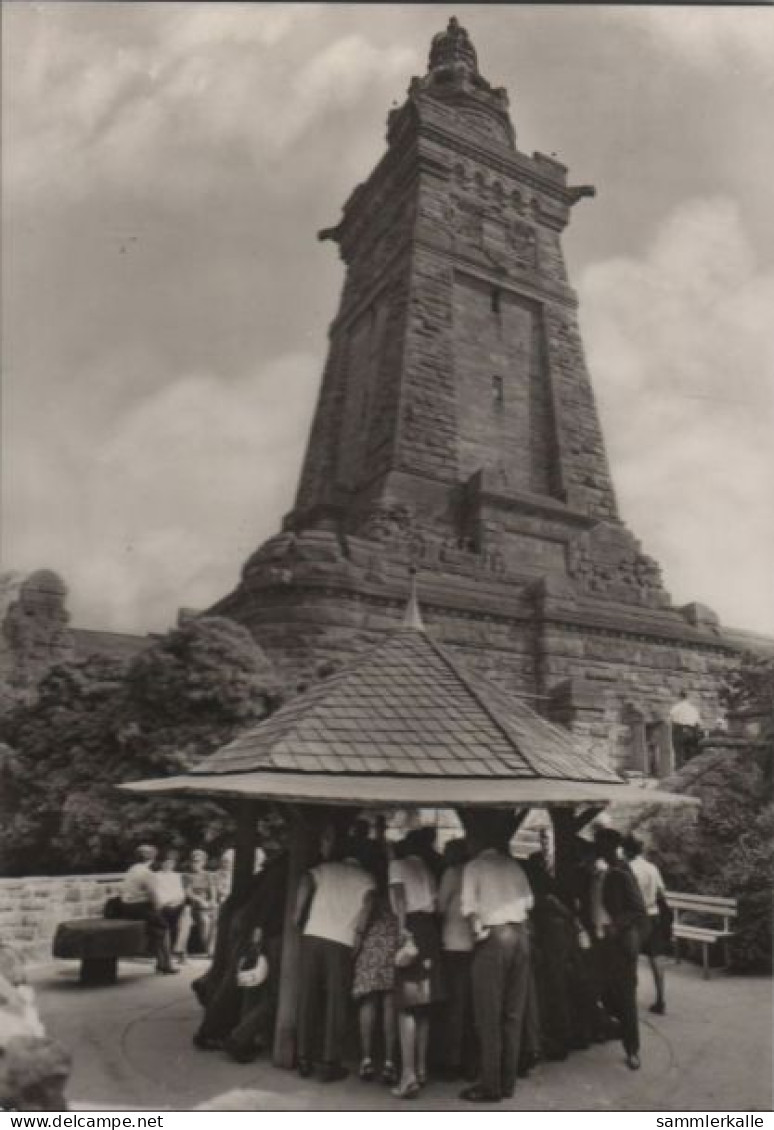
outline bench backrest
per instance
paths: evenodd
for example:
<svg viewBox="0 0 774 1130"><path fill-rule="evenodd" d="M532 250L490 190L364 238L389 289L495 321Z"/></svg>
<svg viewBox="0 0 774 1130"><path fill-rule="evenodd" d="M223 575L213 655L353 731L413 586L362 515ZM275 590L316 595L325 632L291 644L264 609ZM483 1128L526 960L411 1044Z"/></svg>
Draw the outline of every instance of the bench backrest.
<svg viewBox="0 0 774 1130"><path fill-rule="evenodd" d="M676 923L680 921L679 912L686 911L695 914L715 916L724 919L724 928L727 932L729 925L729 921L737 916L737 900L733 898L701 895L697 894L672 891L666 891L666 896L669 906L674 910Z"/></svg>

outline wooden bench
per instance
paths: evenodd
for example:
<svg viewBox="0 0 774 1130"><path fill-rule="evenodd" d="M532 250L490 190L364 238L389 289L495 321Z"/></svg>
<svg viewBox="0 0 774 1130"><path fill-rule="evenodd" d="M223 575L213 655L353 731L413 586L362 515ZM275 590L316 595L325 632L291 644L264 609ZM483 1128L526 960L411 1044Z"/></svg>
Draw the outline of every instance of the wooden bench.
<svg viewBox="0 0 774 1130"><path fill-rule="evenodd" d="M703 979L709 979L709 947L719 940L723 943L724 961L728 964L726 942L735 933L732 924L737 915L737 899L671 891L666 891L666 898L674 913L672 931L675 943L675 956L678 963L680 959L680 940L700 942L703 950ZM722 919L722 925L700 925L690 920L695 917L715 919L718 923ZM685 921L684 915L688 915L690 919Z"/></svg>
<svg viewBox="0 0 774 1130"><path fill-rule="evenodd" d="M145 956L148 952L146 927L144 921L100 918L85 918L67 921L59 924L54 938L52 950L55 958L80 959L80 982L84 985L103 985L116 983L119 958Z"/></svg>

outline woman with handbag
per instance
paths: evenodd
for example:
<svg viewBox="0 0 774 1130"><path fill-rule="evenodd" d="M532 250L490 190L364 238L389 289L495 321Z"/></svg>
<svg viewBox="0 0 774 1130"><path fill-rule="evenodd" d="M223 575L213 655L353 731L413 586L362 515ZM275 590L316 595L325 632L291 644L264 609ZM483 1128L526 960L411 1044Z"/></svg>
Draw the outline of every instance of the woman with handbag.
<svg viewBox="0 0 774 1130"><path fill-rule="evenodd" d="M663 1015L666 1011L664 968L659 959L664 953L670 940L673 915L666 898L665 884L657 866L642 856L643 844L634 834L624 837L623 846L624 854L641 890L648 918L649 930L641 946L641 953L647 957L653 977L656 999L650 1009L652 1013Z"/></svg>
<svg viewBox="0 0 774 1130"><path fill-rule="evenodd" d="M360 1078L366 1082L372 1081L376 1074L373 1057L377 1020L381 1015L384 1054L381 1081L389 1086L397 1083L397 1033L395 1003L396 952L398 947L398 923L390 903L387 884L387 862L385 849L370 839L361 846L366 869L374 876L377 886L369 895L369 914L362 936L356 938L352 994L357 1004L361 1047Z"/></svg>
<svg viewBox="0 0 774 1130"><path fill-rule="evenodd" d="M248 1063L255 1059L266 1047L270 1041L276 1004L276 987L279 979L277 969L279 955L275 953L269 958L262 928L258 926L252 932L247 942L240 950L236 961L235 976L239 1000L239 1021L224 1042L224 1049L237 1062Z"/></svg>
<svg viewBox="0 0 774 1130"><path fill-rule="evenodd" d="M440 938L435 916L437 904L437 884L424 858L424 842L420 829L408 833L398 848L399 858L390 861L388 873L390 900L398 922L399 943L395 959L396 970L395 985L399 1037L401 1052L401 1078L392 1092L397 1098L415 1099L427 1080L427 1060L429 1037L429 1006L444 999L442 975Z"/></svg>

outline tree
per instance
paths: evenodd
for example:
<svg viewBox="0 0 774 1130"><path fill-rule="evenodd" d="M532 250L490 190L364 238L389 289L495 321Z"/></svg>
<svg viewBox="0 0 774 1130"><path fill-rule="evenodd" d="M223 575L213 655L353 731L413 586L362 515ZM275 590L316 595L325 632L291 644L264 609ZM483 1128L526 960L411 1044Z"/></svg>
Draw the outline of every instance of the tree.
<svg viewBox="0 0 774 1130"><path fill-rule="evenodd" d="M122 867L136 842L203 844L216 851L234 836L230 818L221 806L201 800L143 799L120 793L115 786L121 782L181 772L249 725L262 719L280 700L272 665L244 628L228 620L212 617L187 620L133 659L127 668L113 660L95 656L55 666L41 682L36 702L18 707L3 721L0 736L14 751L4 762L5 787L0 802L0 866L5 873L96 871Z"/></svg>
<svg viewBox="0 0 774 1130"><path fill-rule="evenodd" d="M754 717L760 724L759 737L742 746L720 743L702 752L663 784L666 789L698 797L702 802L697 816L681 814L655 818L647 829L655 860L661 866L668 884L678 889L738 898L739 913L736 932L730 947L731 962L740 970L771 970L772 960L771 876L774 865L774 805L771 798L772 762L774 758L774 661L747 656L730 676L722 696L731 717Z"/></svg>

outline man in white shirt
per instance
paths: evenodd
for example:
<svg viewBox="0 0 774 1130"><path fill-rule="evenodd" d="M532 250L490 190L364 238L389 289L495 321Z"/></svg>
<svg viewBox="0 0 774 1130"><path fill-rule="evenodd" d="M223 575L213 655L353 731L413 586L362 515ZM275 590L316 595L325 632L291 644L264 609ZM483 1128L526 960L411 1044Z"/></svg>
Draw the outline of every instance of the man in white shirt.
<svg viewBox="0 0 774 1130"><path fill-rule="evenodd" d="M474 941L471 925L462 912L461 904L462 884L465 865L468 860L467 845L465 839L453 839L446 844L443 857L445 865L438 892L438 910L441 917L441 937L447 980L447 1000L443 1013L444 1071L447 1079L455 1080L463 1076L468 1079L474 1059L472 1024L472 1002L471 969Z"/></svg>
<svg viewBox="0 0 774 1130"><path fill-rule="evenodd" d="M353 949L360 941L370 908L369 895L375 888L375 880L350 853L342 837L332 826L323 831L321 846L322 862L308 872L299 886L296 908L296 921L302 930L299 964L298 1037L298 1071L304 1077L311 1073L318 1037L322 1045L321 1082L332 1082L348 1074L342 1065L343 1050L350 1000Z"/></svg>
<svg viewBox="0 0 774 1130"><path fill-rule="evenodd" d="M494 816L479 835L482 849L464 868L460 909L471 925L475 941L472 969L473 1006L480 1047L480 1080L473 1086L462 1091L461 1097L472 1102L496 1102L513 1094L518 1070L521 1035L530 977L530 945L527 918L533 903L533 896L526 874L518 862L509 855L510 825Z"/></svg>
<svg viewBox="0 0 774 1130"><path fill-rule="evenodd" d="M669 910L666 901L665 885L658 867L642 856L643 844L635 835L629 835L624 838L623 849L631 870L634 874L643 897L650 927L648 935L641 946L641 952L647 956L653 977L656 997L649 1011L662 1015L666 1012L665 997L665 978L664 969L659 960L668 939L663 935L671 932L668 924L665 930L662 925L662 907L664 915L669 915Z"/></svg>
<svg viewBox="0 0 774 1130"><path fill-rule="evenodd" d="M154 873L150 869L157 856L156 848L151 845L143 844L136 849L136 861L127 871L122 882L121 893L121 918L145 921L150 947L157 961L156 970L162 974L174 974L179 971L173 967L168 925L161 912L161 901Z"/></svg>
<svg viewBox="0 0 774 1130"><path fill-rule="evenodd" d="M702 736L702 727L701 718L698 708L687 698L687 692L683 691L680 695L679 701L670 709L669 714L672 742L675 755L675 766L678 770L688 760L699 752L699 743Z"/></svg>
<svg viewBox="0 0 774 1130"><path fill-rule="evenodd" d="M680 695L679 701L671 707L669 714L670 720L673 724L689 727L697 727L701 725L701 718L698 708L687 698L687 692L682 691Z"/></svg>

